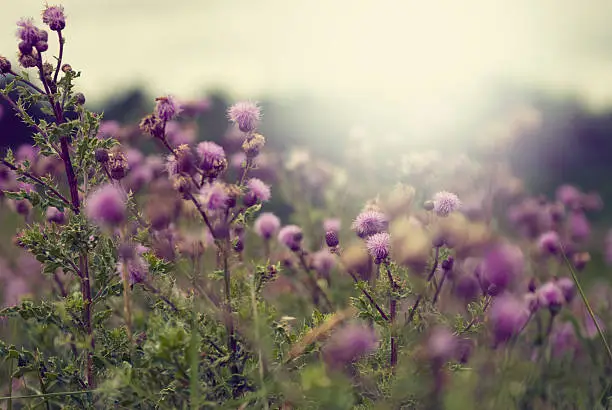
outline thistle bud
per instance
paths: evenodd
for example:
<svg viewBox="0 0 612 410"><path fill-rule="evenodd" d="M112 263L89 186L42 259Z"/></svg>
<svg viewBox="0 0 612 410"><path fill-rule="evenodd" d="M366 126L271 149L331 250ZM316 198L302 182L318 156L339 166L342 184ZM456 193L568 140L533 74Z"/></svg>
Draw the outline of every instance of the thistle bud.
<svg viewBox="0 0 612 410"><path fill-rule="evenodd" d="M428 211L432 211L434 208L434 202L430 200L428 200L423 204L423 208Z"/></svg>
<svg viewBox="0 0 612 410"><path fill-rule="evenodd" d="M62 72L65 73L72 72L73 70L70 64L63 64L61 67Z"/></svg>
<svg viewBox="0 0 612 410"><path fill-rule="evenodd" d="M5 74L10 72L11 70L11 63L6 57L0 56L0 74Z"/></svg>
<svg viewBox="0 0 612 410"><path fill-rule="evenodd" d="M85 97L83 93L76 93L74 97L75 97L75 104L80 105L84 105L86 101Z"/></svg>
<svg viewBox="0 0 612 410"><path fill-rule="evenodd" d="M109 161L109 154L107 150L102 148L100 148L95 150L95 157L96 161L100 163L105 164Z"/></svg>
<svg viewBox="0 0 612 410"><path fill-rule="evenodd" d="M126 176L128 168L128 163L126 158L124 154L120 151L116 151L109 154L109 170L111 178L117 180L121 180Z"/></svg>

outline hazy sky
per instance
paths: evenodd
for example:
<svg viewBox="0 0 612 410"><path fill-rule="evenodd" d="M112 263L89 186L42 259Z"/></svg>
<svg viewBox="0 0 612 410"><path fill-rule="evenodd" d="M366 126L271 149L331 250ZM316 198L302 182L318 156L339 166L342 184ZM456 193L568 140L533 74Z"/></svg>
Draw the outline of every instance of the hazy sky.
<svg viewBox="0 0 612 410"><path fill-rule="evenodd" d="M441 110L455 101L465 103L482 91L485 81L500 78L562 92L576 92L596 106L612 103L612 0L229 0L65 0L67 23L67 61L84 73L79 85L93 100L103 98L136 81L148 87L157 94L168 93L188 98L201 90L193 84L228 89L242 97L259 96L263 94L290 95L296 91L358 99L370 99L403 106L424 113ZM20 16L39 16L43 2L35 0L0 0L0 53L15 58L16 41L14 23Z"/></svg>

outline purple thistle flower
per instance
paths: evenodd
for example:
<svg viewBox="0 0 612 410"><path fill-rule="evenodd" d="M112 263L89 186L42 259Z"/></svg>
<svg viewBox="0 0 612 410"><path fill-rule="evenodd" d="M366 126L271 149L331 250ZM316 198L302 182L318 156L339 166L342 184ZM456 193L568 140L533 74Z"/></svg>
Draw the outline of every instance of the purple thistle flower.
<svg viewBox="0 0 612 410"><path fill-rule="evenodd" d="M17 37L23 42L31 47L43 39L42 31L35 26L32 18L23 18L17 22L17 26L19 27L17 31Z"/></svg>
<svg viewBox="0 0 612 410"><path fill-rule="evenodd" d="M556 282L556 284L561 290L567 303L570 303L576 295L576 290L575 285L573 280L568 277L559 278Z"/></svg>
<svg viewBox="0 0 612 410"><path fill-rule="evenodd" d="M228 110L228 117L230 121L238 125L239 128L242 132L249 133L255 130L261 117L261 112L260 108L256 102L246 101L239 102L231 106Z"/></svg>
<svg viewBox="0 0 612 410"><path fill-rule="evenodd" d="M215 178L225 171L228 164L223 147L213 142L205 141L197 145L196 149L200 160L199 167L208 177Z"/></svg>
<svg viewBox="0 0 612 410"><path fill-rule="evenodd" d="M381 212L369 210L371 211L364 211L357 216L352 225L352 229L356 232L359 237L365 238L384 231L388 229L388 221L386 216Z"/></svg>
<svg viewBox="0 0 612 410"><path fill-rule="evenodd" d="M303 234L301 228L295 225L287 225L280 229L278 236L279 242L293 251L298 251L301 247L301 243L303 238Z"/></svg>
<svg viewBox="0 0 612 410"><path fill-rule="evenodd" d="M260 214L254 223L254 230L257 235L263 239L268 240L272 238L280 228L280 220L277 216L269 212L265 212Z"/></svg>
<svg viewBox="0 0 612 410"><path fill-rule="evenodd" d="M582 194L579 189L573 186L569 185L563 185L558 188L556 192L556 196L557 200L569 208L572 209L580 205L582 198Z"/></svg>
<svg viewBox="0 0 612 410"><path fill-rule="evenodd" d="M445 327L441 326L435 326L432 330L429 336L427 344L427 352L430 359L437 365L441 365L451 359L454 355L458 346L458 341L455 335Z"/></svg>
<svg viewBox="0 0 612 410"><path fill-rule="evenodd" d="M326 245L331 248L334 248L339 245L339 241L338 234L336 231L327 231L325 235L325 237Z"/></svg>
<svg viewBox="0 0 612 410"><path fill-rule="evenodd" d="M271 195L270 187L258 178L252 178L246 183L248 190L243 199L244 204L248 207L252 206L258 202L265 202L270 199Z"/></svg>
<svg viewBox="0 0 612 410"><path fill-rule="evenodd" d="M565 297L560 287L554 282L548 282L540 286L541 287L536 290L536 294L538 298L539 306L547 308L553 313L557 313L565 301Z"/></svg>
<svg viewBox="0 0 612 410"><path fill-rule="evenodd" d="M325 232L329 232L332 231L337 233L340 231L341 227L341 220L337 218L328 218L323 221L323 228Z"/></svg>
<svg viewBox="0 0 612 410"><path fill-rule="evenodd" d="M569 226L570 234L573 240L580 242L585 240L589 237L591 230L590 225L585 214L579 210L575 210L570 213L568 222Z"/></svg>
<svg viewBox="0 0 612 410"><path fill-rule="evenodd" d="M122 277L125 269L128 276L128 280L131 285L144 282L147 276L148 271L148 267L145 261L142 257L134 255L133 257L122 260L119 261L117 267L118 272Z"/></svg>
<svg viewBox="0 0 612 410"><path fill-rule="evenodd" d="M227 192L225 188L221 183L215 183L207 185L202 188L200 192L203 198L203 204L207 209L212 211L222 209L226 207L229 197Z"/></svg>
<svg viewBox="0 0 612 410"><path fill-rule="evenodd" d="M433 210L438 216L445 217L451 213L457 210L461 207L461 202L456 194L445 191L442 191L435 194L433 198Z"/></svg>
<svg viewBox="0 0 612 410"><path fill-rule="evenodd" d="M471 301L475 300L478 296L480 289L480 285L477 278L472 274L468 273L464 273L455 278L453 282L454 286L453 290L455 295L460 298L466 301Z"/></svg>
<svg viewBox="0 0 612 410"><path fill-rule="evenodd" d="M557 232L553 231L549 231L544 233L539 237L537 242L539 250L544 254L556 255L560 249L560 238Z"/></svg>
<svg viewBox="0 0 612 410"><path fill-rule="evenodd" d="M101 121L98 131L97 138L100 139L116 138L120 132L121 128L120 124L116 121Z"/></svg>
<svg viewBox="0 0 612 410"><path fill-rule="evenodd" d="M359 324L348 324L333 333L323 348L322 352L324 360L330 368L339 369L367 354L374 352L378 347L379 340L377 335L373 328Z"/></svg>
<svg viewBox="0 0 612 410"><path fill-rule="evenodd" d="M160 97L156 99L155 113L161 120L166 122L171 120L177 116L181 112L181 108L179 104L173 96L169 96Z"/></svg>
<svg viewBox="0 0 612 410"><path fill-rule="evenodd" d="M312 265L315 270L321 278L329 279L330 273L336 264L336 260L333 254L332 254L327 250L320 250L312 255Z"/></svg>
<svg viewBox="0 0 612 410"><path fill-rule="evenodd" d="M385 232L377 233L371 236L367 239L366 246L370 254L375 260L376 263L380 263L385 260L389 255L390 243L390 235Z"/></svg>
<svg viewBox="0 0 612 410"><path fill-rule="evenodd" d="M496 295L502 292L513 284L522 273L524 268L524 257L522 251L518 247L508 244L499 244L494 247L486 254L481 267L481 282L485 290L491 295Z"/></svg>
<svg viewBox="0 0 612 410"><path fill-rule="evenodd" d="M55 207L48 207L46 211L46 217L47 221L52 222L59 224L63 224L66 221L65 214Z"/></svg>
<svg viewBox="0 0 612 410"><path fill-rule="evenodd" d="M552 354L556 357L560 357L568 353L573 354L578 350L580 345L575 333L574 326L569 322L560 323L558 323L554 326L550 336Z"/></svg>
<svg viewBox="0 0 612 410"><path fill-rule="evenodd" d="M489 317L492 328L493 336L495 345L505 342L518 333L526 322L529 317L529 312L525 305L525 302L510 295L506 294L500 296L494 300L489 313Z"/></svg>
<svg viewBox="0 0 612 410"><path fill-rule="evenodd" d="M124 193L116 187L111 184L105 184L90 194L85 205L85 212L88 218L97 223L108 225L118 225L125 219L126 213L126 198Z"/></svg>
<svg viewBox="0 0 612 410"><path fill-rule="evenodd" d="M64 9L63 6L47 6L42 14L42 21L49 26L52 31L60 31L64 29L66 24L65 21Z"/></svg>

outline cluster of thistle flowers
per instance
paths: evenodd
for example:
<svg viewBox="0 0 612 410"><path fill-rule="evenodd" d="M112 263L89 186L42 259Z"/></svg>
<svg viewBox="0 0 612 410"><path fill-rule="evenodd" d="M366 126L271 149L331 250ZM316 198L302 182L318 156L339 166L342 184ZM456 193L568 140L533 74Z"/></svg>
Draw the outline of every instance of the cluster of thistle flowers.
<svg viewBox="0 0 612 410"><path fill-rule="evenodd" d="M549 201L542 197L518 200L508 208L508 217L522 237L514 241L495 232L481 216L464 210L458 196L444 190L425 203L424 210L404 216L414 197L414 190L403 188L386 200L368 205L354 220L352 228L361 240L356 244L349 243L342 251L336 229L328 229L325 238L331 254L339 254L344 267L353 277L373 283L376 264L396 263L410 268L411 272L427 272L432 245L435 253L434 266L426 280L436 288L431 303L444 313L460 313L469 317L468 304L480 300L484 317L474 316L465 328L458 332L441 325L430 329L426 347L429 357L437 366L449 360L468 361L469 353L479 341L470 339L468 330L484 322L487 326L487 345L500 348L523 335L538 333L534 340L541 345L543 338L549 338L554 356L581 354L580 337L593 338L604 325L597 315L595 321L586 310L582 300L576 299L576 286L572 277L559 274L565 270L566 257L573 270L582 271L591 257L585 250L590 228L586 213L602 209L601 199L594 193L585 194L574 187L566 185L558 189L555 200ZM329 341L323 357L331 366L352 361L377 349L379 345L373 326L355 324L337 332ZM419 294L415 300L404 300L405 306L399 308L411 321L422 298ZM564 309L575 315L581 328L577 329L558 314ZM448 256L438 264L438 256L444 247ZM336 262L326 255L326 265L331 266ZM404 286L403 278L394 278L399 287ZM611 233L605 244L607 253L611 242ZM548 320L549 327L540 327L541 320Z"/></svg>

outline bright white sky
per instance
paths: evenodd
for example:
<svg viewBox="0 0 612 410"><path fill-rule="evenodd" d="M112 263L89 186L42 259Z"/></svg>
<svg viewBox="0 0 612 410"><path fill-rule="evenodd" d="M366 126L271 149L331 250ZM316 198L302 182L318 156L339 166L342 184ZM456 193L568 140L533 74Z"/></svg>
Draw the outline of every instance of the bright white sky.
<svg viewBox="0 0 612 410"><path fill-rule="evenodd" d="M127 84L137 82L147 86L154 94L171 93L183 97L197 96L204 87L228 89L240 97L259 97L266 94L290 96L296 92L377 101L401 106L425 116L434 111L441 115L458 113L458 106L475 101L487 80L501 78L562 93L578 93L596 107L612 103L612 0L228 0L63 0L68 15L67 38L67 61L84 73L80 83L91 101L111 95ZM43 2L36 0L0 0L0 53L14 58L16 46L14 23L20 16L40 16Z"/></svg>

